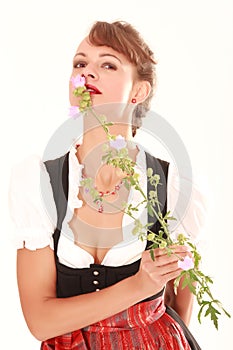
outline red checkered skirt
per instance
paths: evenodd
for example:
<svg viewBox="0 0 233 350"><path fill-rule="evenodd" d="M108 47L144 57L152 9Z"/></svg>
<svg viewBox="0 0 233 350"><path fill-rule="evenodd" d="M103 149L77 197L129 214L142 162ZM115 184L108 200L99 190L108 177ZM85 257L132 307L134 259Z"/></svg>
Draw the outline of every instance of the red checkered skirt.
<svg viewBox="0 0 233 350"><path fill-rule="evenodd" d="M191 349L183 333L181 326L170 316L165 311L163 297L161 297L150 301L139 303L115 315L86 327L80 330L75 331L44 341L41 346L41 350L131 350L189 350Z"/></svg>

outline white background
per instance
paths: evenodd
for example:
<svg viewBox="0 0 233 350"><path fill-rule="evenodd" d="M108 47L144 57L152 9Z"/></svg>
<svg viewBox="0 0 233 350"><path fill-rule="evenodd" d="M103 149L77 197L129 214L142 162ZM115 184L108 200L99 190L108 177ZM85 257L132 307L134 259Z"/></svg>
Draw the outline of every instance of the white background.
<svg viewBox="0 0 233 350"><path fill-rule="evenodd" d="M191 158L194 171L198 175L203 191L207 194L208 210L205 236L207 244L205 249L203 269L214 278L213 292L223 303L227 310L233 314L233 305L229 286L232 274L232 254L233 170L232 159L233 141L232 128L233 107L232 103L233 77L233 2L229 0L177 0L110 1L40 0L8 0L0 4L1 63L0 67L1 99L1 215L2 229L0 249L1 302L1 348L30 350L39 349L39 343L30 335L23 318L18 298L15 271L15 252L9 240L12 229L7 206L8 186L11 167L17 162L32 153L42 154L45 146L56 128L67 119L68 104L68 81L72 65L72 59L75 49L94 21L99 20L111 21L119 19L128 21L138 29L156 54L157 62L158 86L152 109L165 118L176 130L182 138ZM197 306L195 305L190 328L198 340L203 349L232 349L231 340L232 320L220 316L218 333L209 320L204 320L201 326L196 320Z"/></svg>

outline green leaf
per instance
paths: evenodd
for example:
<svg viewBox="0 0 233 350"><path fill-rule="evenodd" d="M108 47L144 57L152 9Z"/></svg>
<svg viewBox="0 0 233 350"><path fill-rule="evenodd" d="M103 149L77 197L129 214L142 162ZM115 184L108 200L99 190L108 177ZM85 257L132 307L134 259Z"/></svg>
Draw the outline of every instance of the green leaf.
<svg viewBox="0 0 233 350"><path fill-rule="evenodd" d="M182 283L182 289L183 289L187 286L189 285L190 281L189 280L189 276L186 275Z"/></svg>
<svg viewBox="0 0 233 350"><path fill-rule="evenodd" d="M205 316L207 316L210 312L211 317L211 321L212 320L216 328L217 330L218 328L218 315L217 317L218 313L220 316L220 312L217 311L219 310L216 310L210 303L209 309L207 309Z"/></svg>
<svg viewBox="0 0 233 350"><path fill-rule="evenodd" d="M181 274L175 279L174 284L174 292L176 296L177 294L177 289L179 285L181 277L182 277L182 274Z"/></svg>
<svg viewBox="0 0 233 350"><path fill-rule="evenodd" d="M198 278L197 277L194 269L190 269L192 270L189 270L189 273L193 281L198 281Z"/></svg>
<svg viewBox="0 0 233 350"><path fill-rule="evenodd" d="M193 294L195 295L196 293L196 289L194 285L193 284L194 280L193 282L192 278L189 273L190 269L189 271L184 271L186 272L185 277L182 283L182 289L183 289L188 286L188 287Z"/></svg>
<svg viewBox="0 0 233 350"><path fill-rule="evenodd" d="M200 309L198 313L198 320L201 325L201 318L203 310L205 306L205 304L203 304Z"/></svg>
<svg viewBox="0 0 233 350"><path fill-rule="evenodd" d="M150 255L152 260L155 261L154 250L152 249L150 249Z"/></svg>
<svg viewBox="0 0 233 350"><path fill-rule="evenodd" d="M148 203L147 207L148 211L148 214L153 217L154 215L154 213L151 205Z"/></svg>

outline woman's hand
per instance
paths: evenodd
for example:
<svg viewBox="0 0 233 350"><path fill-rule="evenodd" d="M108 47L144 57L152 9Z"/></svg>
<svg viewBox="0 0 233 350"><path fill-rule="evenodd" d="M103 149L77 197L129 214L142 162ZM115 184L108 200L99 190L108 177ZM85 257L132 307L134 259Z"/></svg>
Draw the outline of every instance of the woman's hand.
<svg viewBox="0 0 233 350"><path fill-rule="evenodd" d="M164 287L170 280L174 279L179 276L182 271L178 266L178 260L183 258L187 255L191 255L187 247L183 246L172 246L173 253L169 256L165 248L160 248L154 249L154 262L152 259L149 250L143 252L139 271L135 276L137 283L137 288L141 287L140 288L144 294L148 297L161 291Z"/></svg>

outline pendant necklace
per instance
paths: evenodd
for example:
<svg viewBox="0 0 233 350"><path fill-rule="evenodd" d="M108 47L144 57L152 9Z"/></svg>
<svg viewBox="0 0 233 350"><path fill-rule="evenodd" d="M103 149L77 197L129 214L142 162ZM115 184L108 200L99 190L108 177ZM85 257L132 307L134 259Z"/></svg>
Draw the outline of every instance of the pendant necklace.
<svg viewBox="0 0 233 350"><path fill-rule="evenodd" d="M119 183L114 186L114 189L110 190L103 191L99 191L96 185L93 186L93 187L98 193L98 197L94 202L98 207L98 211L99 213L103 213L104 209L103 204L103 199L112 196L117 195L123 184L123 183L122 179ZM90 191L91 190L87 187L84 187L84 190L87 195ZM83 172L82 178L85 179L89 178L91 177L87 177L87 175ZM94 182L92 178L91 178L93 182Z"/></svg>

